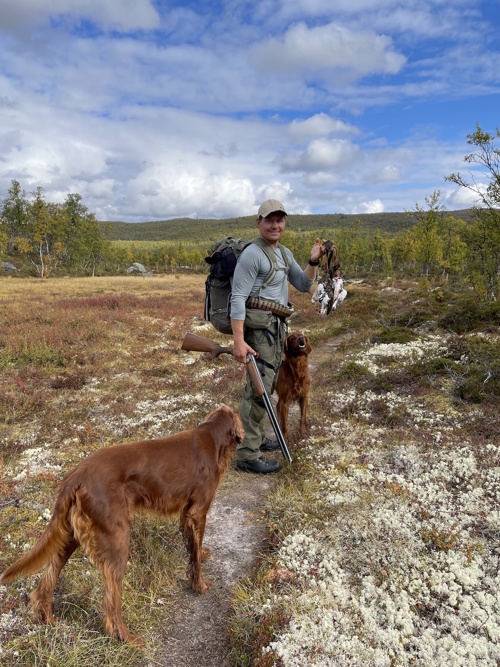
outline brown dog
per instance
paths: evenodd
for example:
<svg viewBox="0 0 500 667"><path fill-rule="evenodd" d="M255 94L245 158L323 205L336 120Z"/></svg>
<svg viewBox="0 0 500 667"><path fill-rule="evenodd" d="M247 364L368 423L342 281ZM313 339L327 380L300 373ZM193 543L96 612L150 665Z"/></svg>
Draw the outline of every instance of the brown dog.
<svg viewBox="0 0 500 667"><path fill-rule="evenodd" d="M308 357L312 350L308 337L301 333L292 333L286 338L284 352L284 359L279 371L275 390L278 396L277 411L278 417L283 434L286 440L288 415L290 406L294 401L298 401L300 406L300 436L305 435L307 428L307 412L309 399L310 379Z"/></svg>
<svg viewBox="0 0 500 667"><path fill-rule="evenodd" d="M104 580L103 612L105 632L136 645L144 645L142 638L131 634L125 624L122 615L121 587L128 559L131 526L134 508L150 509L164 515L179 514L181 531L189 554L188 573L192 590L204 594L210 586L201 576L201 561L210 557L210 550L202 548L207 513L214 498L216 490L233 454L235 444L242 441L244 433L239 415L226 405L211 412L197 428L159 439L119 445L98 450L69 473L63 482L52 516L45 531L32 549L3 572L0 583L4 584L29 575L46 566L45 571L31 596L32 605L41 622L53 622L52 601L55 585L61 569L80 544L91 561L100 571Z"/></svg>

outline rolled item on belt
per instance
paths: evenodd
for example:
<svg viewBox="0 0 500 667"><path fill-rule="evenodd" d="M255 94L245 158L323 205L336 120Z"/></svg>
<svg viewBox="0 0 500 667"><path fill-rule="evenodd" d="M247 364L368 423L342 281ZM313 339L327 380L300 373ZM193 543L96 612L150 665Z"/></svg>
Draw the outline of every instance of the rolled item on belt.
<svg viewBox="0 0 500 667"><path fill-rule="evenodd" d="M272 301L258 297L249 297L246 303L247 307L271 312L276 316L288 318L294 313L293 305L289 304L288 306Z"/></svg>

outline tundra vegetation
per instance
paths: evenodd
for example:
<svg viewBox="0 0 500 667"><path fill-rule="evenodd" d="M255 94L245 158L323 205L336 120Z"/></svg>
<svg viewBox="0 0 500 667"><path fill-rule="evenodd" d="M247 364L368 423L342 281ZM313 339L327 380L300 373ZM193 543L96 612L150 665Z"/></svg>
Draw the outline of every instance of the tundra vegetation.
<svg viewBox="0 0 500 667"><path fill-rule="evenodd" d="M361 666L365 667L498 666L500 659L500 451L499 430L500 365L497 244L498 222L494 199L470 222L446 219L435 192L410 229L388 238L356 228L334 238L341 254L348 296L341 308L325 319L307 295L292 290L291 299L297 306L290 329L307 333L313 346L310 432L306 438L289 440L294 462L278 474L271 495L262 501L268 534L255 569L234 588L229 626L235 665L246 667ZM185 332L192 331L226 345L229 340L203 322L204 274L172 267L153 277L122 276L61 277L57 266L50 277L0 277L0 570L33 544L48 520L61 479L68 470L99 447L163 435L197 425L209 409L225 403L237 409L244 383L242 367L225 354L216 360L179 350ZM161 629L173 615L176 597L185 579L185 554L175 521L145 517L136 520L123 596L126 622L149 641L142 652L102 635L101 584L98 573L78 551L65 569L54 600L58 623L46 628L33 622L27 602L37 576L0 588L0 663L6 667L85 667L89 664L140 667L162 664ZM478 131L470 137L477 158L495 165L489 152L494 138ZM286 242L309 245L314 229L290 232ZM237 484L242 474L231 468L222 484ZM290 432L298 431L298 415L291 414ZM375 262L371 249L376 242L381 260ZM13 250L4 234L4 249Z"/></svg>
<svg viewBox="0 0 500 667"><path fill-rule="evenodd" d="M371 278L347 283L348 296L341 308L328 318L320 317L308 294L292 293L297 310L291 329L306 331L313 343L313 379L309 437L289 442L295 462L278 475L272 495L264 501L268 531L259 566L235 589L230 627L235 665L448 665L496 665L500 657L499 530L500 475L498 405L500 390L499 304L437 282ZM204 276L169 274L161 276L0 280L0 415L1 468L0 509L0 568L4 568L35 542L50 514L60 481L67 471L95 449L126 441L155 437L193 426L216 404L238 406L243 385L242 368L226 355L216 360L179 350L186 330L211 337L225 345L228 340L202 321ZM55 593L56 624L48 628L35 624L27 604L37 576L0 589L1 663L6 666L160 665L161 626L167 623L184 578L185 557L176 522L140 516L135 525L124 593L126 622L149 640L143 653L102 635L99 574L78 551L71 560ZM231 468L223 484L237 484L240 473ZM291 416L290 432L298 429L297 417Z"/></svg>

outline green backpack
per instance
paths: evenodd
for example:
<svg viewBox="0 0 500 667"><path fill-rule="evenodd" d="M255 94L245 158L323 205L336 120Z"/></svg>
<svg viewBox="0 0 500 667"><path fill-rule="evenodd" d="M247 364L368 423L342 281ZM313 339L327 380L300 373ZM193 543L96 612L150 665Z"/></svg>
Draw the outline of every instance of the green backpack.
<svg viewBox="0 0 500 667"><path fill-rule="evenodd" d="M272 249L258 236L249 242L229 236L215 243L212 247L210 254L204 259L210 267L210 271L205 283L206 293L205 298L204 319L211 322L217 331L224 334L232 334L230 310L230 302L232 287L232 278L239 255L249 244L256 243L265 252L271 263L271 269L258 294L269 285L277 272L276 257ZM278 244L287 267L285 271L289 272L289 258L282 245Z"/></svg>

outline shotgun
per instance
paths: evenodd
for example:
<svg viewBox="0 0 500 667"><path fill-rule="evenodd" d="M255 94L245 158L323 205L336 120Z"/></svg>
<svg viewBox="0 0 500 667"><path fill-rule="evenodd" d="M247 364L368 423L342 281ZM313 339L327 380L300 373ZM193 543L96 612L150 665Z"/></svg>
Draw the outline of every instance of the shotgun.
<svg viewBox="0 0 500 667"><path fill-rule="evenodd" d="M209 352L213 358L217 358L220 354L225 353L232 354L232 348L227 347L223 347L211 340L192 333L186 333L181 348L183 350L188 351Z"/></svg>
<svg viewBox="0 0 500 667"><path fill-rule="evenodd" d="M273 409L272 405L256 363L255 356L251 354L247 354L247 369L251 379L254 390L258 396L262 398L267 412L275 433L283 455L286 460L291 463L292 459L276 416Z"/></svg>
<svg viewBox="0 0 500 667"><path fill-rule="evenodd" d="M273 409L272 404L266 390L256 363L254 355L248 353L247 358L247 368L255 392L263 401L272 426L275 433L283 455L287 461L291 463L292 459L276 416ZM187 333L184 338L181 349L187 351L208 352L214 359L223 353L232 354L232 348L222 346L209 339L191 333Z"/></svg>

